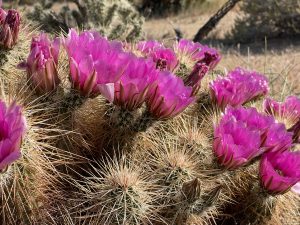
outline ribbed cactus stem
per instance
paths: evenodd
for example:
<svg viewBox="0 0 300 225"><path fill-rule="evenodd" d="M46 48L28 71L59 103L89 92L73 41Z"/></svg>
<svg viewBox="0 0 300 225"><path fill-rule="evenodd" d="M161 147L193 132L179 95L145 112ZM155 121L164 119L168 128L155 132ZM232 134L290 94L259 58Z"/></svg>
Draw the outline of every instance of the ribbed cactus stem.
<svg viewBox="0 0 300 225"><path fill-rule="evenodd" d="M222 186L220 185L218 185L209 192L207 194L203 194L202 198L204 203L203 206L202 211L199 212L202 213L206 210L212 207L214 207L218 200L222 189Z"/></svg>
<svg viewBox="0 0 300 225"><path fill-rule="evenodd" d="M154 118L152 116L149 112L150 111L146 110L137 121L134 126L133 130L135 130L137 132L143 132L145 131L153 125L157 120Z"/></svg>
<svg viewBox="0 0 300 225"><path fill-rule="evenodd" d="M74 90L70 90L65 96L63 101L62 103L62 107L61 107L64 112L72 111L77 109L88 99L85 97L81 96L78 92Z"/></svg>
<svg viewBox="0 0 300 225"><path fill-rule="evenodd" d="M192 180L184 183L183 184L181 190L181 194L180 201L181 201L178 208L178 214L174 219L176 220L172 223L174 224L186 224L190 212L190 208L199 198L200 200L201 192L201 183L199 178L196 178Z"/></svg>
<svg viewBox="0 0 300 225"><path fill-rule="evenodd" d="M135 113L134 111L130 111L128 110L112 104L108 104L108 108L106 114L110 121L110 123L113 127L123 129L129 129L133 126L135 117Z"/></svg>
<svg viewBox="0 0 300 225"><path fill-rule="evenodd" d="M182 187L182 192L187 201L191 203L195 202L196 200L200 198L201 192L201 183L199 178L195 178L194 180L184 183Z"/></svg>
<svg viewBox="0 0 300 225"><path fill-rule="evenodd" d="M178 209L177 217L175 217L175 224L186 224L189 217L192 214L200 216L206 211L213 207L217 204L221 190L221 185L214 188L209 192L203 192L201 188L201 182L199 178L192 179L194 180L186 182L182 185L181 193L182 193L180 205L179 203L177 211Z"/></svg>
<svg viewBox="0 0 300 225"><path fill-rule="evenodd" d="M271 195L264 190L258 185L255 185L251 191L251 195L249 196L245 211L243 214L245 215L245 220L240 224L264 224L268 221L271 220L273 213L274 212L277 200L277 197Z"/></svg>
<svg viewBox="0 0 300 225"><path fill-rule="evenodd" d="M185 224L188 218L189 210L190 206L192 205L200 198L201 194L201 184L200 179L196 178L195 179L188 182L185 182L182 186L181 192L182 196L181 198L183 199L181 205L179 209L178 216L174 218L176 220L175 224Z"/></svg>
<svg viewBox="0 0 300 225"><path fill-rule="evenodd" d="M116 207L119 209L123 209L122 208L125 210L120 210L120 212L121 213L117 214L117 221L121 221L128 216L126 215L132 213L130 212L131 210L133 211L138 208L141 207L139 203L135 200L137 199L141 196L138 195L140 194L136 192L133 187L126 187L118 186L114 191L110 193L112 198L119 199L121 195L122 196L119 202L116 203Z"/></svg>

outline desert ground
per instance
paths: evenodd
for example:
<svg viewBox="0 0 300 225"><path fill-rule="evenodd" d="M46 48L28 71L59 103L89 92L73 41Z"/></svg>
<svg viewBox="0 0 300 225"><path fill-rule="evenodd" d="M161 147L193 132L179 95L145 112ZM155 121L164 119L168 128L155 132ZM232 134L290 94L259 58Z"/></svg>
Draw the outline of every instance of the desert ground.
<svg viewBox="0 0 300 225"><path fill-rule="evenodd" d="M300 38L285 38L267 39L254 42L240 43L230 40L231 44L225 44L229 42L226 37L234 27L235 20L239 17L243 16L238 4L224 17L216 27L203 42L220 50L223 58L216 69L221 71L230 70L238 66L256 70L270 76L271 82L277 87L272 90L279 93L281 98L290 92L296 94L300 94L300 86L299 82L300 74ZM157 39L167 43L175 38L174 28L181 30L183 34L183 38L192 39L200 27L203 26L213 13L225 2L221 0L209 5L198 8L165 18L153 19L146 20L144 27L145 35L147 39Z"/></svg>

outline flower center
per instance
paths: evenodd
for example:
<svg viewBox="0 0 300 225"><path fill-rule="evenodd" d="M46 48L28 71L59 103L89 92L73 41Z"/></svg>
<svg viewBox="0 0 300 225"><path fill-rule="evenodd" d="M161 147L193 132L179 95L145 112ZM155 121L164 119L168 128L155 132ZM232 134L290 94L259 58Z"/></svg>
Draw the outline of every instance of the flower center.
<svg viewBox="0 0 300 225"><path fill-rule="evenodd" d="M284 176L283 172L281 170L277 169L274 170L281 176Z"/></svg>
<svg viewBox="0 0 300 225"><path fill-rule="evenodd" d="M166 70L167 68L167 60L165 59L158 59L156 64L156 68L162 71Z"/></svg>
<svg viewBox="0 0 300 225"><path fill-rule="evenodd" d="M204 59L200 60L201 63L204 63L208 66L210 66L212 62L216 60L217 58L218 57L214 54L210 54L212 53L205 52L204 55Z"/></svg>

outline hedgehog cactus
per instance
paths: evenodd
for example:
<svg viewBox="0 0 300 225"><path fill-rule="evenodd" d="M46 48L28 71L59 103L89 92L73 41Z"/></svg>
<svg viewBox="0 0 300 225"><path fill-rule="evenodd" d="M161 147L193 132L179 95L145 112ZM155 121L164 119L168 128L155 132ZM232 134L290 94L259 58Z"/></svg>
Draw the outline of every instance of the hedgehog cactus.
<svg viewBox="0 0 300 225"><path fill-rule="evenodd" d="M1 95L0 152L1 221L6 224L193 224L227 223L227 214L240 224L277 224L285 221L298 223L297 210L300 177L299 172L299 152L296 144L299 138L298 98L290 97L283 103L276 103L269 99L261 100L269 91L268 80L264 75L240 68L233 70L225 78L219 77L213 82L210 75L221 58L217 50L186 40L178 41L170 48L156 41L146 41L135 43L112 41L91 30L80 32L71 29L67 37L56 38L33 32L32 44L27 46L27 60L22 64L26 70L6 69L19 65L8 60L9 66L4 69L3 83L9 85L1 89ZM204 112L201 107L203 97L211 94L212 100L205 102L208 110ZM12 54L20 43L16 43L10 51ZM274 117L288 118L280 121ZM253 102L252 107L248 105L249 100ZM262 110L253 106L264 106Z"/></svg>
<svg viewBox="0 0 300 225"><path fill-rule="evenodd" d="M123 159L118 162L115 158L112 162L108 162L105 167L90 173L91 176L84 178L85 180L80 188L83 191L79 193L78 200L91 203L93 205L88 205L86 209L80 209L80 211L84 211L90 219L89 223L94 224L148 224L152 220L156 220L154 203L156 194L151 184L147 182L145 175L139 168Z"/></svg>

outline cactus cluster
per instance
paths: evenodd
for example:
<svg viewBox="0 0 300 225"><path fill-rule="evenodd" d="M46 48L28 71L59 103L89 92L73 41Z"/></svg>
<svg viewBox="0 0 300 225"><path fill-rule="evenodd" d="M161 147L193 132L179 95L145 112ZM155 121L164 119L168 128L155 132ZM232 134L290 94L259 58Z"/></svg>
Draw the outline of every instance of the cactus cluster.
<svg viewBox="0 0 300 225"><path fill-rule="evenodd" d="M289 97L283 102L278 102L270 96L265 99L269 92L268 78L261 74L238 67L224 76L213 77L212 72L221 59L218 51L202 44L184 40L177 41L170 48L156 41L127 42L111 41L96 31L88 30L80 32L70 28L67 36L54 37L21 27L19 37L31 35L32 41L26 49L27 58L17 63L8 59L8 67L0 71L2 80L0 110L0 178L1 203L0 220L4 224L203 224L299 224L299 213L300 155L296 148L300 138L300 99L295 96ZM1 28L1 38L17 34ZM15 44L9 52L14 53Z"/></svg>
<svg viewBox="0 0 300 225"><path fill-rule="evenodd" d="M131 4L131 3L126 0L88 0L84 1L78 0L68 0L64 6L63 5L58 13L53 10L53 6L57 0L43 0L34 5L34 10L27 15L34 23L38 23L42 29L48 32L56 33L62 30L68 33L68 29L78 27L82 29L93 29L110 38L111 39L118 39L130 41L136 40L142 36L142 29L143 19Z"/></svg>

